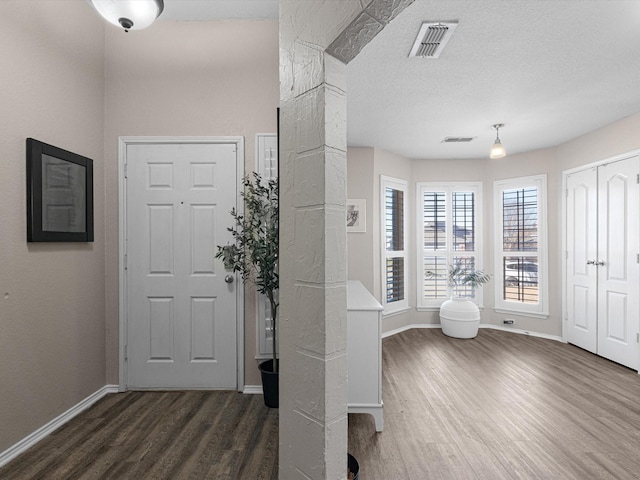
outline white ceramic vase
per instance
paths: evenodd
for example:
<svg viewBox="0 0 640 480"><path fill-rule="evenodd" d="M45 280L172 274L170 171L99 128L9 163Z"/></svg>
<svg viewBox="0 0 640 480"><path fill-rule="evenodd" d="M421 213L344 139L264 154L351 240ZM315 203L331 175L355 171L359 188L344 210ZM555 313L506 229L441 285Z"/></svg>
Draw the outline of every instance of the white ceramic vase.
<svg viewBox="0 0 640 480"><path fill-rule="evenodd" d="M468 339L473 338L477 335L480 321L480 314L478 306L470 300L462 298L453 297L446 301L441 305L440 312L440 318L442 330L445 335L456 338Z"/></svg>

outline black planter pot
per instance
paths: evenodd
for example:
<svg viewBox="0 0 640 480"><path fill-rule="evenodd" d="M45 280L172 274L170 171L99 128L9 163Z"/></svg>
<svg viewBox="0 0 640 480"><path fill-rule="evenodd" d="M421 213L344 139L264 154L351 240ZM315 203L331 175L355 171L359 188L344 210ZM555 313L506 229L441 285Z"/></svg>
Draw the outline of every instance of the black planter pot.
<svg viewBox="0 0 640 480"><path fill-rule="evenodd" d="M350 454L348 454L348 470L354 474L353 479L354 480L359 480L359 465L356 459Z"/></svg>
<svg viewBox="0 0 640 480"><path fill-rule="evenodd" d="M260 364L259 367L261 373L263 389L264 402L267 407L272 408L279 408L279 372L273 372L273 360L269 360Z"/></svg>

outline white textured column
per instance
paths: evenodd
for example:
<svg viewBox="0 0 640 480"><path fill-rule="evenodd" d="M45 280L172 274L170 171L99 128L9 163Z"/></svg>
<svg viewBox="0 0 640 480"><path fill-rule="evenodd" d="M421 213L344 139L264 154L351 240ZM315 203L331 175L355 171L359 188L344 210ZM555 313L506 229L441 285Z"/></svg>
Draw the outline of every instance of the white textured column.
<svg viewBox="0 0 640 480"><path fill-rule="evenodd" d="M286 143L292 142L294 148L281 156L282 214L282 281L293 288L283 288L281 296L282 308L280 323L281 378L280 404L281 424L281 479L306 478L313 479L342 478L346 471L347 429L346 392L346 239L345 212L346 170L346 104L344 64L325 54L323 48L297 41L294 47L293 73L296 80L291 97L281 105L281 134Z"/></svg>
<svg viewBox="0 0 640 480"><path fill-rule="evenodd" d="M347 467L346 249L346 65L388 22L414 0L280 0L280 223L280 307L279 311L280 369L280 440L279 479L344 480Z"/></svg>

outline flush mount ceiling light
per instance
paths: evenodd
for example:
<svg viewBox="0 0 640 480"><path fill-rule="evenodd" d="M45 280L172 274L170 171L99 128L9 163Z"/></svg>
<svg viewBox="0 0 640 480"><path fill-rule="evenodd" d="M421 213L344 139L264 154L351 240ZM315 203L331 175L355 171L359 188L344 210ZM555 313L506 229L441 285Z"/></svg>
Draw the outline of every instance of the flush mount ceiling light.
<svg viewBox="0 0 640 480"><path fill-rule="evenodd" d="M493 159L501 158L506 156L506 151L499 138L499 129L505 126L503 124L496 124L491 127L496 128L496 139L491 149L490 154L490 158Z"/></svg>
<svg viewBox="0 0 640 480"><path fill-rule="evenodd" d="M98 12L103 18L112 24L122 28L127 32L130 30L138 30L143 29L151 25L158 16L162 13L164 6L163 0L87 0Z"/></svg>

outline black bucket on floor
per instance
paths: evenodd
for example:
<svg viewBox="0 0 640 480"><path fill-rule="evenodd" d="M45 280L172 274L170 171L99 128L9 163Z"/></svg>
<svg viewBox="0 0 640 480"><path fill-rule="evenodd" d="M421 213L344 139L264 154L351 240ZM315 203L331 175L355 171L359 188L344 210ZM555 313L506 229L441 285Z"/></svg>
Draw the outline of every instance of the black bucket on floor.
<svg viewBox="0 0 640 480"><path fill-rule="evenodd" d="M348 470L354 474L353 479L354 480L358 480L359 478L359 465L356 459L350 454L348 454Z"/></svg>
<svg viewBox="0 0 640 480"><path fill-rule="evenodd" d="M273 372L273 360L269 360L260 364L259 367L261 373L263 389L264 402L267 407L272 408L279 408L279 372Z"/></svg>

